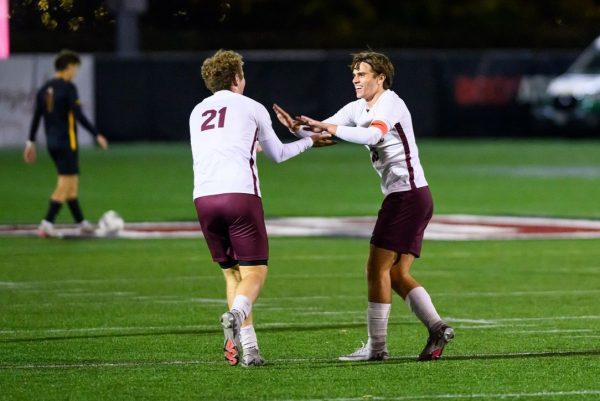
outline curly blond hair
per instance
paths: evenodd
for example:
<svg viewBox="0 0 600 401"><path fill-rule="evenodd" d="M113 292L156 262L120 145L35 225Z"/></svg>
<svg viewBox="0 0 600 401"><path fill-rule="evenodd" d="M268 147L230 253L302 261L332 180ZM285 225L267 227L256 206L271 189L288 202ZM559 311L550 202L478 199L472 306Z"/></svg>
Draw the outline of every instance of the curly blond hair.
<svg viewBox="0 0 600 401"><path fill-rule="evenodd" d="M384 89L389 89L392 85L394 74L394 66L386 55L369 50L354 54L352 54L353 58L351 65L349 66L351 70L357 69L361 62L363 62L370 65L376 76L382 74L385 76L385 80L383 84Z"/></svg>
<svg viewBox="0 0 600 401"><path fill-rule="evenodd" d="M229 50L220 49L211 57L204 60L201 69L201 74L207 88L213 93L220 90L229 90L234 83L236 74L243 77L243 62L242 57L239 53Z"/></svg>

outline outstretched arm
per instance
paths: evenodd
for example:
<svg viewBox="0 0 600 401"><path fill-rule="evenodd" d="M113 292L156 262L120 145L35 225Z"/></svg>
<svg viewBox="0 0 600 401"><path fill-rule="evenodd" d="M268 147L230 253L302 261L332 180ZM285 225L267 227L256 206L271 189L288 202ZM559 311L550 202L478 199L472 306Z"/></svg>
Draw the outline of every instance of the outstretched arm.
<svg viewBox="0 0 600 401"><path fill-rule="evenodd" d="M358 144L369 145L376 145L387 131L387 127L375 123L368 127L350 127L318 121L306 116L302 116L297 119L314 130L328 133L346 141Z"/></svg>
<svg viewBox="0 0 600 401"><path fill-rule="evenodd" d="M332 135L326 134L313 134L313 135L284 145L275 134L264 140L260 141L260 144L265 155L271 160L277 163L280 163L294 157L311 147L321 147L333 145L336 143L330 139Z"/></svg>

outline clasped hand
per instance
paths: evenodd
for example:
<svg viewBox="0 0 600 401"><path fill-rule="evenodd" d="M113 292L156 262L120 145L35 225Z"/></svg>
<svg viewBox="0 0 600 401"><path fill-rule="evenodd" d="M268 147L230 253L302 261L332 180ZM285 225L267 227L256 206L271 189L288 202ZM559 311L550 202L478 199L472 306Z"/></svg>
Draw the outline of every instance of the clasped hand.
<svg viewBox="0 0 600 401"><path fill-rule="evenodd" d="M310 136L313 140L313 147L331 146L337 143L332 139L332 132L328 132L328 128L336 126L318 121L306 116L298 116L294 118L277 104L273 104L273 108L280 123L294 133L298 133L299 130L309 131L315 134Z"/></svg>

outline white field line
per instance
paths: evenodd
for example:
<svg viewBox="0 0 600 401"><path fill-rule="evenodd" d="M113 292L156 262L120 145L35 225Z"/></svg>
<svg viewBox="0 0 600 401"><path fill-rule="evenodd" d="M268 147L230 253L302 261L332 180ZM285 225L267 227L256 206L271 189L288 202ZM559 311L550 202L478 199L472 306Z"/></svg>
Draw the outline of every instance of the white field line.
<svg viewBox="0 0 600 401"><path fill-rule="evenodd" d="M216 324L212 325L187 325L165 326L127 326L76 328L49 328L4 330L0 331L0 335L23 335L27 334L48 335L86 334L101 333L139 333L157 334L184 331L218 331L219 326ZM524 318L513 318L489 320L489 319L482 320L445 317L443 318L451 323L463 321L474 322L486 322L479 326L473 326L468 328L482 328L504 326L510 326L515 327L515 324L501 324L505 323L541 321L581 320L600 319L600 315L587 315L585 316L564 316ZM364 319L354 319L347 321L333 322L327 323L323 322L307 323L280 322L266 323L260 325L260 329L275 329L308 328L312 327L333 328L345 325L366 324ZM335 312L314 312L310 311L305 314L314 315L319 314L328 315L335 314ZM409 316L404 316L399 320L416 320ZM350 314L364 315L365 311L355 311ZM544 329L539 332L546 332ZM340 314L349 314L346 312Z"/></svg>
<svg viewBox="0 0 600 401"><path fill-rule="evenodd" d="M600 319L600 315L582 315L578 316L563 316L531 317L501 318L493 319L486 319L482 320L454 317L445 317L445 319L454 322L478 323L485 324L495 324L503 322L542 321L574 320L583 320Z"/></svg>
<svg viewBox="0 0 600 401"><path fill-rule="evenodd" d="M572 335L574 336L570 336L570 338L600 338L600 335Z"/></svg>
<svg viewBox="0 0 600 401"><path fill-rule="evenodd" d="M600 294L600 289L595 289L593 290L555 290L533 291L518 291L496 292L462 292L440 293L432 293L431 296L444 297L454 297L458 298L463 297L502 297L506 296L510 297L529 296L553 296L576 295Z"/></svg>
<svg viewBox="0 0 600 401"><path fill-rule="evenodd" d="M140 296L133 293L112 291L91 293L84 292L80 289L65 291L63 287L57 295L64 298L76 298L87 299L100 297L105 299L98 301L92 299L88 302L81 301L77 302L65 302L61 301L40 303L17 303L1 305L0 310L15 309L27 307L47 307L60 304L73 306L82 305L92 306L129 301L144 301L158 303L182 304L197 303L221 305L225 303L225 299L219 298L214 299L194 297L186 298L175 295L155 296ZM589 295L600 294L600 290L557 290L553 291L535 291L527 292L523 291L509 292L466 292L444 293L430 293L434 297L455 298L490 297L551 296L582 295ZM364 295L358 295L305 296L262 297L257 305L268 305L279 304L282 300L296 303L301 302L341 300L356 300L365 299ZM50 289L44 291L50 294L56 292L60 289Z"/></svg>
<svg viewBox="0 0 600 401"><path fill-rule="evenodd" d="M596 330L588 329L548 329L544 330L519 330L507 331L507 333L516 334L538 334L542 333L546 334L550 334L557 333L555 334L566 333L580 333L593 332Z"/></svg>
<svg viewBox="0 0 600 401"><path fill-rule="evenodd" d="M84 285L129 283L176 282L183 281L187 282L194 281L203 282L207 280L223 280L222 274L203 274L188 276L175 276L155 278L142 277L128 278L82 279L19 281L0 281L0 290L16 290L20 291L27 290L43 290L47 287L57 286L57 288L48 288L49 292L59 289L64 293L72 292L90 293L88 288L75 288L65 289L66 286L75 285ZM469 292L461 291L446 293L434 293L431 295L442 296L466 297L477 296L510 296L533 295L571 295L600 293L600 288L590 290L561 290L527 291L485 292ZM345 278L352 278L365 279L365 271L361 269L355 272L343 273L287 274L278 274L272 279L301 279L330 278L334 279ZM450 275L452 271L430 271L423 269L417 275L431 275L435 276ZM596 273L598 269L587 269L591 272ZM290 297L298 300L304 297ZM344 295L335 295L334 297L340 297Z"/></svg>
<svg viewBox="0 0 600 401"><path fill-rule="evenodd" d="M33 334L42 335L46 334L51 335L60 335L77 334L112 333L119 334L119 332L126 333L138 333L157 334L184 331L219 331L221 328L219 324L212 324L210 325L187 325L165 326L117 326L78 328L47 328L33 329L1 330L0 334L9 334L16 335ZM337 327L341 325L366 324L363 319L358 320L329 323L322 322L310 324L277 322L260 324L260 328L266 330L274 328L286 329L291 328L304 328L317 326L322 328Z"/></svg>
<svg viewBox="0 0 600 401"><path fill-rule="evenodd" d="M302 401L370 401L368 400L378 401L382 400L397 401L425 400L444 399L508 399L531 398L562 397L588 397L600 395L600 390L595 390L582 390L564 391L550 392L552 391L521 393L483 393L461 394L442 394L412 395L393 397L388 396L382 397L368 395L360 397L324 398L308 400L303 399ZM298 401L300 400L288 399L278 401Z"/></svg>

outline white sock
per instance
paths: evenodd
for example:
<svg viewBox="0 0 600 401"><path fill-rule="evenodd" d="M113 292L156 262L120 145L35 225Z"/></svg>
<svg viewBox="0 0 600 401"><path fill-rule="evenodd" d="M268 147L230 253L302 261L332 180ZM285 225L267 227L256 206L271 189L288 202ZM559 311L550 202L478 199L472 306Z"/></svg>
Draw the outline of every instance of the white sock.
<svg viewBox="0 0 600 401"><path fill-rule="evenodd" d="M241 328L240 333L241 341L244 352L245 351L251 348L259 349L258 345L257 338L253 325L249 325Z"/></svg>
<svg viewBox="0 0 600 401"><path fill-rule="evenodd" d="M242 317L243 322L249 315L251 311L252 307L252 303L249 298L243 295L236 295L232 304L231 310L236 311L240 313Z"/></svg>
<svg viewBox="0 0 600 401"><path fill-rule="evenodd" d="M435 308L427 291L422 287L416 287L408 293L405 300L410 310L425 324L428 329L431 329L435 323L441 321L441 319Z"/></svg>
<svg viewBox="0 0 600 401"><path fill-rule="evenodd" d="M368 346L370 346L372 350L379 351L384 349L386 343L388 320L391 308L391 304L368 302L367 317L369 339L368 340Z"/></svg>

